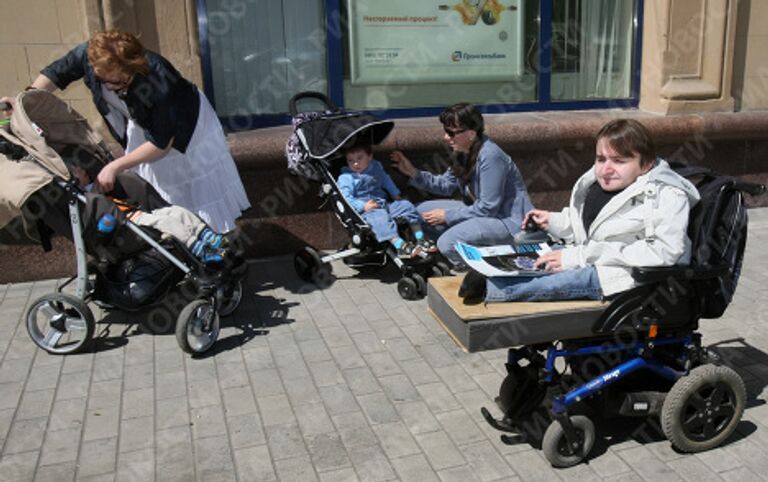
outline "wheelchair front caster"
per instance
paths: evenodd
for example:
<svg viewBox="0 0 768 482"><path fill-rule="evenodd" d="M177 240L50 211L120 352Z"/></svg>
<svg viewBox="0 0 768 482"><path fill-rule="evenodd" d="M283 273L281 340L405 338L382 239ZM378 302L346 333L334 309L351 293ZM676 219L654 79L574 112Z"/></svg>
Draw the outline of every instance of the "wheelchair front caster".
<svg viewBox="0 0 768 482"><path fill-rule="evenodd" d="M674 447L681 451L690 453L703 451L716 447L726 440L736 428L744 411L746 399L746 390L742 378L730 367L707 364L695 368L687 375L677 380L665 398L661 414L661 423L663 431Z"/></svg>
<svg viewBox="0 0 768 482"><path fill-rule="evenodd" d="M581 415L569 417L577 439L569 446L564 429L560 422L555 420L549 425L544 434L542 441L542 451L553 467L564 468L576 465L584 460L592 450L595 440L595 430L594 425L590 419Z"/></svg>
<svg viewBox="0 0 768 482"><path fill-rule="evenodd" d="M302 281L315 284L318 288L325 288L331 285L332 271L332 266L328 263L323 263L319 253L314 248L307 246L296 253L294 257L294 267L297 274Z"/></svg>

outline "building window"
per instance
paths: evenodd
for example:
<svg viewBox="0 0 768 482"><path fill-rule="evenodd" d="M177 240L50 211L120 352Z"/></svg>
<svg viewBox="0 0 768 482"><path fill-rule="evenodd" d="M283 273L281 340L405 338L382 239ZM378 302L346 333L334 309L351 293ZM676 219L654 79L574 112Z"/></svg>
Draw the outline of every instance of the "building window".
<svg viewBox="0 0 768 482"><path fill-rule="evenodd" d="M623 99L631 96L633 65L633 46L635 6L633 0L554 0L552 25L552 82L551 99L559 100Z"/></svg>
<svg viewBox="0 0 768 482"><path fill-rule="evenodd" d="M206 66L206 92L213 102L219 117L246 119L252 116L286 113L289 99L296 91L309 90L325 92L328 88L327 69L325 15L322 1L290 0L198 0L198 8L201 19L201 42L209 60Z"/></svg>
<svg viewBox="0 0 768 482"><path fill-rule="evenodd" d="M643 0L198 0L206 93L214 102L215 108L230 129L287 123L288 100L296 93L307 89L327 93L339 106L353 110L387 111L385 115L406 117L432 115L440 108L462 100L478 104L487 112L637 106L639 74L638 66Z"/></svg>

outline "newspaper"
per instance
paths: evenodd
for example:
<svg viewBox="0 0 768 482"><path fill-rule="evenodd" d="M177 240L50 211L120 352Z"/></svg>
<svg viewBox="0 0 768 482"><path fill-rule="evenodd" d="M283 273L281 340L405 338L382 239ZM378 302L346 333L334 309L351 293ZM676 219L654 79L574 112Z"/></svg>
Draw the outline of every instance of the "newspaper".
<svg viewBox="0 0 768 482"><path fill-rule="evenodd" d="M472 269L488 277L503 277L524 276L531 277L547 275L551 273L541 269L535 268L534 264L539 255L552 250L548 243L511 244L482 247L478 247L458 242L456 248L464 263Z"/></svg>

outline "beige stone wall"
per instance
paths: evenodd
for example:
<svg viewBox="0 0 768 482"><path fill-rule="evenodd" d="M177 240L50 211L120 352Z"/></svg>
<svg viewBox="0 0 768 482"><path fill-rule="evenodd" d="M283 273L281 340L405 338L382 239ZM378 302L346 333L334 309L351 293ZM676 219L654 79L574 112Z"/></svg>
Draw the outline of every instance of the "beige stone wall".
<svg viewBox="0 0 768 482"><path fill-rule="evenodd" d="M643 52L640 109L664 114L684 112L733 111L735 104L732 89L737 11L737 0L649 0L645 2L643 33Z"/></svg>
<svg viewBox="0 0 768 482"><path fill-rule="evenodd" d="M734 83L733 90L739 110L749 110L768 109L768 0L741 0L739 4L736 34L736 49L734 65Z"/></svg>
<svg viewBox="0 0 768 482"><path fill-rule="evenodd" d="M12 95L21 90L32 82L41 68L57 58L88 37L89 25L88 5L82 0L2 0L4 25L0 30L0 57L5 64L0 71L0 92L4 95ZM80 83L68 89L63 95L79 111L92 118L97 114L90 100L90 95Z"/></svg>
<svg viewBox="0 0 768 482"><path fill-rule="evenodd" d="M31 83L42 68L88 38L94 32L108 28L120 28L138 34L143 44L167 57L185 77L202 87L202 77L198 47L197 20L194 0L2 0L4 25L0 30L0 57L5 65L0 71L0 96L13 95ZM90 94L81 82L76 82L59 94L85 116L107 137L107 132L91 100Z"/></svg>

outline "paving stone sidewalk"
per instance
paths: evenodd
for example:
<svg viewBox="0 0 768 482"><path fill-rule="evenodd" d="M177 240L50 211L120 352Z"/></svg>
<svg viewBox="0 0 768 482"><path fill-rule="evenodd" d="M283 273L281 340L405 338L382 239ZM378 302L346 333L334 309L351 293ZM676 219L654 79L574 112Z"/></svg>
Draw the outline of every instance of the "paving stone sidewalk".
<svg viewBox="0 0 768 482"><path fill-rule="evenodd" d="M428 313L426 301L406 302L396 294L396 270L383 271L380 276L360 277L340 263L333 266L339 279L322 292L297 280L288 256L252 263L243 304L233 317L227 318L213 355L195 360L181 353L172 334L149 334L171 327L167 314L109 315L98 326L95 352L70 356L51 356L34 347L21 320L30 301L53 290L60 280L0 286L0 481L53 480L345 481L644 480L768 480L768 319L768 209L751 210L750 235L743 274L734 301L722 319L701 321L705 344L714 346L748 383L749 403L736 435L721 448L695 455L678 454L646 422L598 424L599 441L590 462L565 470L552 469L540 452L526 444L506 445L482 419L479 407L490 407L504 375L505 350L464 354Z"/></svg>

